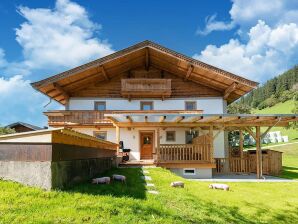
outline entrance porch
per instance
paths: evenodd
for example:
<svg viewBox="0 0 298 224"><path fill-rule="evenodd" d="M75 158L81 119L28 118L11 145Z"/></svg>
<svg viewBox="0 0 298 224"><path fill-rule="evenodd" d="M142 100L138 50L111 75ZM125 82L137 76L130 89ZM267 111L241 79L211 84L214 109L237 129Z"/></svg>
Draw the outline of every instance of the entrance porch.
<svg viewBox="0 0 298 224"><path fill-rule="evenodd" d="M120 128L151 128L156 130L156 145L152 149L152 157L156 165L174 170L180 173L182 172L194 175L198 173L209 173L208 175L219 173L248 173L255 172L260 179L266 173L271 174L272 172L277 175L281 168L281 154L268 151L264 154L261 150L261 140L273 126L287 126L289 122L298 120L297 115L240 115L218 114L195 114L189 113L169 114L147 113L142 113L106 114L105 116L112 121L116 129L116 141L120 142ZM193 139L192 144L167 144L161 143L160 131L171 129L177 130L182 128L187 128L194 131L199 131L200 135ZM240 143L239 147L240 153L240 157L233 157L228 152L228 147L225 140L226 138L220 139L220 144L215 146L215 141L219 134L231 130L240 130ZM250 134L256 140L256 150L248 153L243 150L243 133L244 131ZM268 127L262 134L261 127ZM216 155L219 150L221 155ZM278 156L274 158L273 154Z"/></svg>

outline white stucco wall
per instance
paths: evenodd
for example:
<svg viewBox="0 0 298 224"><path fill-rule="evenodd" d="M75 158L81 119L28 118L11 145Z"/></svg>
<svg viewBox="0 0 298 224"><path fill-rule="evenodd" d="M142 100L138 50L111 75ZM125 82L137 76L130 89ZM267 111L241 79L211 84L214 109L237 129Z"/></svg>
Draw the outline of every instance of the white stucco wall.
<svg viewBox="0 0 298 224"><path fill-rule="evenodd" d="M156 148L157 144L157 128L131 128L130 130L127 128L120 128L120 140L124 142L124 147L132 149L130 155L132 160L140 160L140 131L154 131L155 133L154 139ZM160 129L160 134L161 138L160 140L160 144L185 144L185 132L190 129L184 128L167 128L166 130ZM100 130L93 128L74 128L75 131L78 131L86 134L93 135L94 131L107 131L107 140L116 143L116 135L115 128L100 128ZM214 141L214 158L224 158L225 156L224 132L221 132ZM166 131L176 131L176 141L166 142ZM204 134L199 132L199 136L200 135Z"/></svg>
<svg viewBox="0 0 298 224"><path fill-rule="evenodd" d="M217 97L201 97L199 98L175 99L167 99L163 101L154 99L150 100L151 99L141 100L131 100L131 101L124 99L90 98L70 98L69 105L69 110L94 110L94 101L106 101L106 110L140 110L140 101L153 101L153 110L185 110L185 101L197 101L197 110L203 110L203 113L215 114L226 113L226 103L223 98Z"/></svg>
<svg viewBox="0 0 298 224"><path fill-rule="evenodd" d="M33 135L26 134L20 135L23 133L18 133L17 135L13 136L13 135L10 137L6 137L5 135L0 138L0 142L27 142L31 143L34 142L45 143L49 143L52 141L52 137L51 133L41 133Z"/></svg>

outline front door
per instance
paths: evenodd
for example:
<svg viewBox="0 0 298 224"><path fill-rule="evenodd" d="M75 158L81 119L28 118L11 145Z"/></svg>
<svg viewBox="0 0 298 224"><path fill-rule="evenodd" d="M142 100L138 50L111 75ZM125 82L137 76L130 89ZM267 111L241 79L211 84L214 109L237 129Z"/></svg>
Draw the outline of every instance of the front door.
<svg viewBox="0 0 298 224"><path fill-rule="evenodd" d="M153 132L141 132L140 135L140 147L141 145L140 154L140 158L143 159L153 159L153 158L152 154L154 145L153 136Z"/></svg>

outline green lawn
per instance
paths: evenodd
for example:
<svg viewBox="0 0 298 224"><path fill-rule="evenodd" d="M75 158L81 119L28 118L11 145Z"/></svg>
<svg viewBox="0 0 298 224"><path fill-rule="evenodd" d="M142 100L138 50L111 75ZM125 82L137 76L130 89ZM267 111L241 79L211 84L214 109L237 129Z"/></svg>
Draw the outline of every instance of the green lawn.
<svg viewBox="0 0 298 224"><path fill-rule="evenodd" d="M0 181L0 223L164 223L284 223L298 223L298 182L288 183L229 183L232 190L228 192L217 190L212 190L208 188L209 183L183 180L186 185L184 189L177 189L169 187L170 182L183 179L162 168L148 169L155 185L160 194L156 195L147 194L140 169L129 169L117 169L109 171L106 175L114 173L124 174L128 177L127 184L115 183L108 185L94 185L87 183L76 186L67 190L47 192L36 188L26 187L19 184L7 181ZM283 151L285 169L282 176L290 178L298 179L298 144L283 146L274 149Z"/></svg>
<svg viewBox="0 0 298 224"><path fill-rule="evenodd" d="M292 100L290 100L283 103L279 103L271 107L260 110L254 110L253 113L256 114L291 114L294 107L294 101ZM281 131L282 135L285 136L289 136L289 141L292 142L298 141L298 129L288 129L280 127L275 127L270 130L271 131ZM261 129L263 130L267 129L265 128Z"/></svg>

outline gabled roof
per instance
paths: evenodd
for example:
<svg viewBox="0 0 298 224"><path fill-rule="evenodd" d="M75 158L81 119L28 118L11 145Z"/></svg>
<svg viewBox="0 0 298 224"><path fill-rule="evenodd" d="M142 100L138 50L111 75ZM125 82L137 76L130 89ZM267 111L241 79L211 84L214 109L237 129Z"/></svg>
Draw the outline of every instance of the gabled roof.
<svg viewBox="0 0 298 224"><path fill-rule="evenodd" d="M45 129L34 125L23 122L16 122L11 124L10 124L5 127L10 128L15 128L17 126L23 126L36 131L38 130L42 130Z"/></svg>
<svg viewBox="0 0 298 224"><path fill-rule="evenodd" d="M188 80L205 85L216 90L220 90L229 102L233 101L257 87L258 83L213 66L176 52L153 42L147 40L139 43L132 46L109 55L69 70L37 82L31 84L35 89L63 104L65 104L73 91L82 86L87 85L96 81L107 81L115 76L129 71L135 68L151 66L164 71L169 72Z"/></svg>

